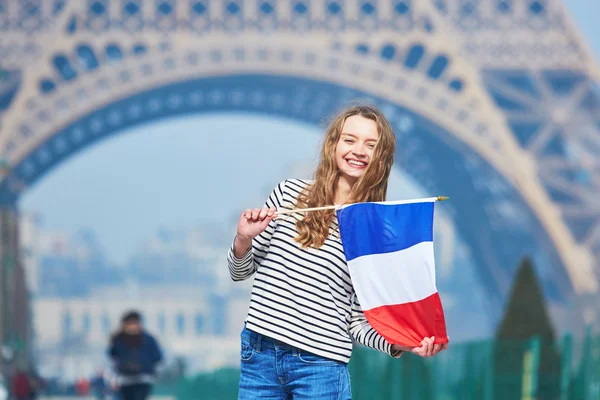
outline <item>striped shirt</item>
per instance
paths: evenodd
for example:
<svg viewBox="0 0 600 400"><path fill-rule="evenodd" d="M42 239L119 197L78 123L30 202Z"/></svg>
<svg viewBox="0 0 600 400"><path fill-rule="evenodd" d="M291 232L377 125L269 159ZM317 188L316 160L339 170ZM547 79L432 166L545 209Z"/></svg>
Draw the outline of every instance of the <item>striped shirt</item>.
<svg viewBox="0 0 600 400"><path fill-rule="evenodd" d="M279 215L271 221L265 231L253 239L251 248L240 258L235 257L232 246L227 254L229 271L234 282L244 280L254 275L254 279L246 325L248 329L306 351L331 359L346 363L350 360L353 341L396 357L401 356L402 351L392 351L390 344L370 326L363 313L355 294L335 220L329 231L329 236L321 248L302 248L294 239L297 235L295 224L301 214ZM312 182L303 180L290 179L280 183L273 191L266 202L266 207L279 209L294 209L298 195Z"/></svg>

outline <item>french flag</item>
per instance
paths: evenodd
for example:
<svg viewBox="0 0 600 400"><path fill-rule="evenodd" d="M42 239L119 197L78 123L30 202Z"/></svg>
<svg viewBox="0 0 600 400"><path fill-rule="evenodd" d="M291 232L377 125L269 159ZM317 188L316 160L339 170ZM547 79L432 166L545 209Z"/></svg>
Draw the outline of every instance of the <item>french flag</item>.
<svg viewBox="0 0 600 400"><path fill-rule="evenodd" d="M344 251L355 291L369 324L390 343L418 348L425 337L435 336L435 344L448 343L443 308L436 286L433 240L433 220L436 197L398 202L360 203L343 206L336 210Z"/></svg>

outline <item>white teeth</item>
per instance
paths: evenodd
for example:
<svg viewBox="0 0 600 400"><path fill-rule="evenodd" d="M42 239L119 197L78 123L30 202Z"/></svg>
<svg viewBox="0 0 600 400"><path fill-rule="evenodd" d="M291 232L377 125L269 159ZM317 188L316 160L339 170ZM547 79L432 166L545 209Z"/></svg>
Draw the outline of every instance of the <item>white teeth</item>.
<svg viewBox="0 0 600 400"><path fill-rule="evenodd" d="M353 165L361 166L365 166L366 164L366 163L353 160L348 160L348 164L349 163Z"/></svg>

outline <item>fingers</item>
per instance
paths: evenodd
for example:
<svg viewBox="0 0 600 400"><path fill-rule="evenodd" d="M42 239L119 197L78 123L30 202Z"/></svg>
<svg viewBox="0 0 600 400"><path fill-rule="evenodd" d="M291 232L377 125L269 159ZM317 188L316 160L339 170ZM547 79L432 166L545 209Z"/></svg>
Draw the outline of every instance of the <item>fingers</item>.
<svg viewBox="0 0 600 400"><path fill-rule="evenodd" d="M260 210L259 217L260 220L264 220L264 219L267 215L268 209L266 208L264 208Z"/></svg>
<svg viewBox="0 0 600 400"><path fill-rule="evenodd" d="M263 208L260 213L259 216L259 220L270 219L273 217L274 213L276 210L273 208Z"/></svg>
<svg viewBox="0 0 600 400"><path fill-rule="evenodd" d="M422 339L421 346L423 357L428 357L428 353L427 355L428 349L428 343L427 339L429 338Z"/></svg>
<svg viewBox="0 0 600 400"><path fill-rule="evenodd" d="M427 341L427 351L426 353L428 357L430 357L434 355L433 351L434 349L434 337L431 337L423 339Z"/></svg>
<svg viewBox="0 0 600 400"><path fill-rule="evenodd" d="M421 342L419 347L415 347L412 351L413 353L418 355L422 357L426 357L426 347L427 341L426 343L425 339Z"/></svg>
<svg viewBox="0 0 600 400"><path fill-rule="evenodd" d="M412 354L413 353L417 355L422 357L424 356L423 352L423 348L421 347L416 347L412 350Z"/></svg>
<svg viewBox="0 0 600 400"><path fill-rule="evenodd" d="M275 208L265 208L267 207L261 209L257 208L253 209L246 209L242 215L249 221L254 222L258 222L263 221L266 219L272 219L276 210Z"/></svg>
<svg viewBox="0 0 600 400"><path fill-rule="evenodd" d="M431 336L433 337L427 337L422 340L421 345L420 347L416 347L412 352L422 357L430 357L436 354L437 352L436 350L434 353L435 347L434 343L435 337Z"/></svg>
<svg viewBox="0 0 600 400"><path fill-rule="evenodd" d="M242 214L238 223L235 248L247 248L249 247L248 242L261 233L266 229L275 216L276 208L265 208L259 209L260 208L251 209L246 209ZM242 241L241 245L238 239Z"/></svg>

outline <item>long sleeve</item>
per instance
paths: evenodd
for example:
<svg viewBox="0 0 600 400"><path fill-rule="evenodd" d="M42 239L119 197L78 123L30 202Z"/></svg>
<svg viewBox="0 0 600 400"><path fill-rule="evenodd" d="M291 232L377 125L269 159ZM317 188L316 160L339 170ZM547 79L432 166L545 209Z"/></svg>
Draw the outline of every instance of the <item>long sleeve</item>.
<svg viewBox="0 0 600 400"><path fill-rule="evenodd" d="M162 361L163 359L163 355L160 347L158 343L154 337L151 337L152 355L152 359L153 363L158 363Z"/></svg>
<svg viewBox="0 0 600 400"><path fill-rule="evenodd" d="M403 351L392 351L392 345L383 337L370 325L365 316L359 303L356 294L353 298L350 328L350 332L352 339L356 342L389 355L395 358L399 358L403 355Z"/></svg>
<svg viewBox="0 0 600 400"><path fill-rule="evenodd" d="M228 252L227 258L230 275L233 281L241 281L249 278L256 272L267 253L273 233L277 223L275 218L268 225L266 230L252 240L252 245L248 250L241 258L237 258L234 253L233 248L234 244L232 244ZM269 196L265 203L265 207L279 209L283 201L283 196L287 180L279 183Z"/></svg>
<svg viewBox="0 0 600 400"><path fill-rule="evenodd" d="M116 344L116 340L111 340L108 347L107 352L108 357L113 360L116 359L117 355Z"/></svg>

